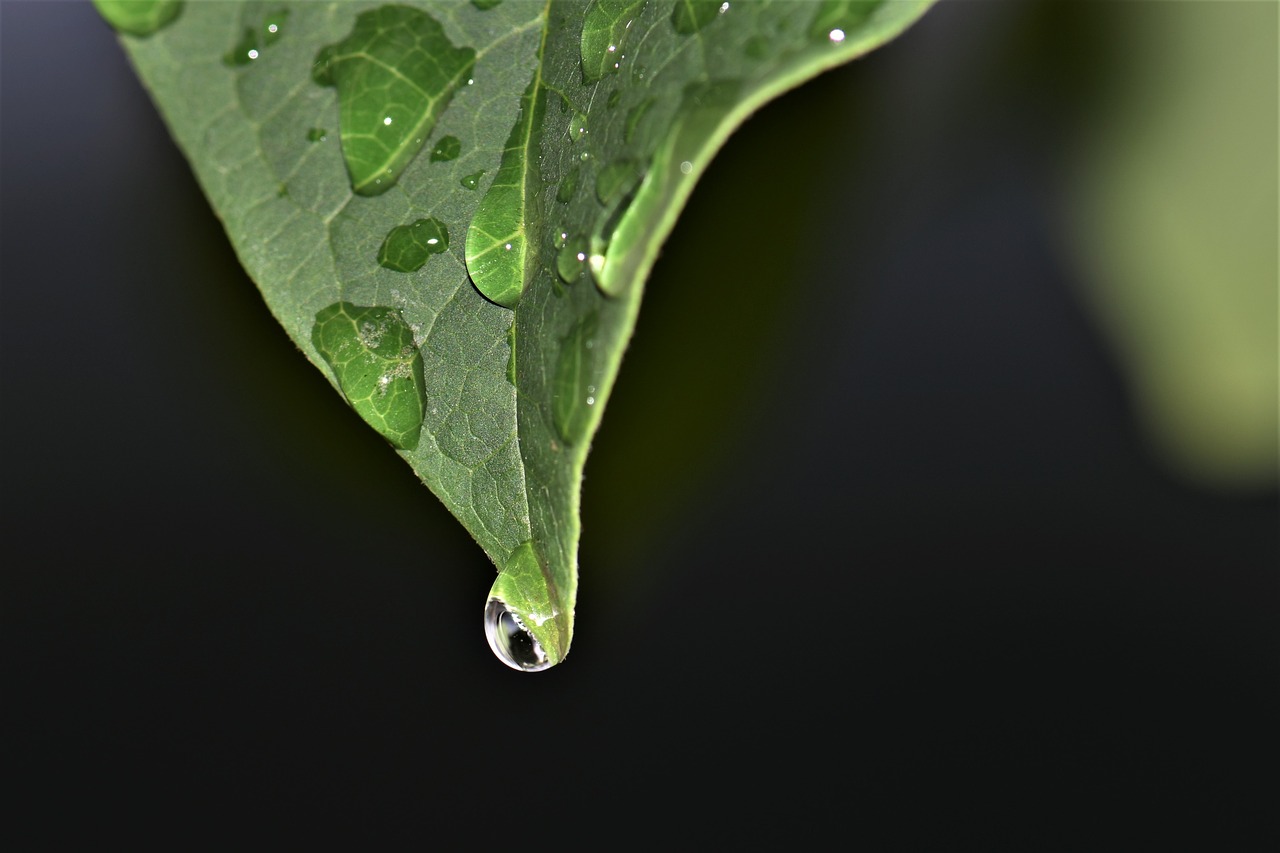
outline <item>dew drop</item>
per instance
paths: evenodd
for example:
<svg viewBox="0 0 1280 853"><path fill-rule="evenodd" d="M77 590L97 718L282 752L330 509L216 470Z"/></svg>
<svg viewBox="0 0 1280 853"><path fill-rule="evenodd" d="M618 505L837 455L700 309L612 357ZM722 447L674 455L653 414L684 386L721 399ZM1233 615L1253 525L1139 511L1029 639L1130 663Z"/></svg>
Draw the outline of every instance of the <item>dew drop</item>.
<svg viewBox="0 0 1280 853"><path fill-rule="evenodd" d="M461 145L458 138L450 135L441 138L434 147L430 155L430 162L450 161L458 157L461 150Z"/></svg>
<svg viewBox="0 0 1280 853"><path fill-rule="evenodd" d="M569 240L559 247L556 258L556 270L559 277L567 284L572 284L578 281L586 269L589 245L587 238L579 236Z"/></svg>
<svg viewBox="0 0 1280 853"><path fill-rule="evenodd" d="M553 238L553 244L554 248L559 249L563 247L566 243L568 238L568 233L562 230L557 230Z"/></svg>
<svg viewBox="0 0 1280 853"><path fill-rule="evenodd" d="M466 189L473 190L477 188L478 184L485 172L482 170L462 177L460 181L461 186Z"/></svg>
<svg viewBox="0 0 1280 853"><path fill-rule="evenodd" d="M322 142L327 140L327 131L321 128L313 127L307 133L306 138L311 142Z"/></svg>
<svg viewBox="0 0 1280 853"><path fill-rule="evenodd" d="M401 272L411 272L420 269L432 254L443 253L448 247L448 234L446 226L436 218L430 217L417 220L409 225L396 226L389 231L379 250L377 258L379 264L385 268Z"/></svg>
<svg viewBox="0 0 1280 853"><path fill-rule="evenodd" d="M572 200L577 191L578 185L580 178L580 168L576 166L568 171L561 180L557 189L556 198L558 202L566 204Z"/></svg>
<svg viewBox="0 0 1280 853"><path fill-rule="evenodd" d="M637 181L641 172L636 161L623 159L609 164L601 169L597 177L595 188L597 197L601 204L609 205L619 200Z"/></svg>
<svg viewBox="0 0 1280 853"><path fill-rule="evenodd" d="M570 140L576 142L582 139L588 134L587 120L586 116L580 113L575 113L571 122L569 129Z"/></svg>
<svg viewBox="0 0 1280 853"><path fill-rule="evenodd" d="M693 162L685 160L681 162L679 166L681 173L687 175L692 173L693 169Z"/></svg>
<svg viewBox="0 0 1280 853"><path fill-rule="evenodd" d="M283 26L288 17L288 10L281 9L268 14L260 25L253 27L246 27L241 38L222 58L223 64L232 67L243 67L260 58L266 48L275 43L283 36Z"/></svg>
<svg viewBox="0 0 1280 853"><path fill-rule="evenodd" d="M844 41L845 37L845 31L839 28L834 28L829 32L828 37L832 43L839 43Z"/></svg>

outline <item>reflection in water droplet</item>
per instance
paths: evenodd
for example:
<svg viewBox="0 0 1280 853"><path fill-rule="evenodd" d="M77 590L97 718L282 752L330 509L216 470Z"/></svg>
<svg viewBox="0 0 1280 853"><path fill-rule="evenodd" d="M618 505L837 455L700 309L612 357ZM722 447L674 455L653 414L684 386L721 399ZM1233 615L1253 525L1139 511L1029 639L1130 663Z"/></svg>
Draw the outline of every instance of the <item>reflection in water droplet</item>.
<svg viewBox="0 0 1280 853"><path fill-rule="evenodd" d="M845 37L845 31L839 28L834 28L829 32L828 37L831 42L836 43L843 42Z"/></svg>
<svg viewBox="0 0 1280 853"><path fill-rule="evenodd" d="M461 149L460 141L456 137L449 135L441 138L434 147L430 155L430 161L434 162L445 161L450 161L458 157Z"/></svg>
<svg viewBox="0 0 1280 853"><path fill-rule="evenodd" d="M586 268L588 257L589 244L587 238L583 236L579 236L567 241L559 247L556 258L556 272L565 283L572 284L579 280Z"/></svg>
<svg viewBox="0 0 1280 853"><path fill-rule="evenodd" d="M418 220L409 225L396 226L388 233L379 250L377 259L379 264L385 268L401 272L411 272L420 269L431 255L443 252L448 248L448 234L446 226L437 219L431 217Z"/></svg>
<svg viewBox="0 0 1280 853"><path fill-rule="evenodd" d="M572 200L577 191L580 175L580 168L575 165L562 179L557 189L556 198L560 203L567 203Z"/></svg>
<svg viewBox="0 0 1280 853"><path fill-rule="evenodd" d="M470 190L476 189L480 180L484 174L484 169L465 176L460 180L461 187Z"/></svg>
<svg viewBox="0 0 1280 853"><path fill-rule="evenodd" d="M327 140L327 133L323 128L313 127L307 133L306 138L312 142L322 142Z"/></svg>
<svg viewBox="0 0 1280 853"><path fill-rule="evenodd" d="M681 162L679 167L681 172L686 175L691 174L693 170L693 162L685 160Z"/></svg>
<svg viewBox="0 0 1280 853"><path fill-rule="evenodd" d="M484 621L486 637L493 652L502 662L513 669L529 672L535 672L548 668L551 664L540 644L514 613L498 598L490 598L486 604Z"/></svg>
<svg viewBox="0 0 1280 853"><path fill-rule="evenodd" d="M884 0L823 0L808 28L809 35L812 40L831 44L840 44L861 25Z"/></svg>
<svg viewBox="0 0 1280 853"><path fill-rule="evenodd" d="M180 12L183 5L181 0L96 0L95 5L99 13L112 27L121 32L140 37L148 36L174 20Z"/></svg>

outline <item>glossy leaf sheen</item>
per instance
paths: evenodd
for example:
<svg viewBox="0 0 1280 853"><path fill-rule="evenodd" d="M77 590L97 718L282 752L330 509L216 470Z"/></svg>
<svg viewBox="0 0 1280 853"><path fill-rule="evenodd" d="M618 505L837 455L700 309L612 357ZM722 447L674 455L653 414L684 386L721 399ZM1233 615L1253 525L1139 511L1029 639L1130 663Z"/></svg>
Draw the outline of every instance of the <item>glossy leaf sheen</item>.
<svg viewBox="0 0 1280 853"><path fill-rule="evenodd" d="M807 4L734 0L724 12L693 2L502 2L188 4L174 21L146 37L122 40L222 220L245 267L290 335L463 523L502 571L493 590L531 627L552 662L563 660L573 633L581 471L636 318L645 278L693 185L730 132L765 101L890 39L923 14L930 0ZM280 9L289 13L271 48L247 65L229 69L220 60L240 35ZM415 271L415 239L380 250L394 229L429 218L456 237ZM408 346L388 351L362 331L367 320L384 326ZM388 371L400 392L391 408L377 390ZM387 362L357 378L355 366ZM820 28L843 25L838 41Z"/></svg>

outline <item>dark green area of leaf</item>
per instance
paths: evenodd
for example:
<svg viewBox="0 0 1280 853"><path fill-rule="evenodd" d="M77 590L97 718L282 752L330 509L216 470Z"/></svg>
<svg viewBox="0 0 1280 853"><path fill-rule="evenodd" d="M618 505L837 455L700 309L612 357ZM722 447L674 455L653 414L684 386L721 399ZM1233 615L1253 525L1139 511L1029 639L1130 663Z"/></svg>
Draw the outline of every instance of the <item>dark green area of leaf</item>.
<svg viewBox="0 0 1280 853"><path fill-rule="evenodd" d="M422 359L409 328L397 310L381 307L363 307L340 301L317 312L311 338L317 350L334 371L340 388L355 411L395 446L402 449L414 449L418 444L426 400L426 392Z"/></svg>
<svg viewBox="0 0 1280 853"><path fill-rule="evenodd" d="M720 14L721 0L676 0L671 17L671 22L677 33L688 35L698 31L715 19Z"/></svg>
<svg viewBox="0 0 1280 853"><path fill-rule="evenodd" d="M376 195L389 189L422 147L458 86L466 80L475 59L474 49L454 47L437 20L418 9L405 6L385 6L360 14L349 37L318 52L312 77L321 84L337 86L340 103L340 139L353 190L361 195Z"/></svg>

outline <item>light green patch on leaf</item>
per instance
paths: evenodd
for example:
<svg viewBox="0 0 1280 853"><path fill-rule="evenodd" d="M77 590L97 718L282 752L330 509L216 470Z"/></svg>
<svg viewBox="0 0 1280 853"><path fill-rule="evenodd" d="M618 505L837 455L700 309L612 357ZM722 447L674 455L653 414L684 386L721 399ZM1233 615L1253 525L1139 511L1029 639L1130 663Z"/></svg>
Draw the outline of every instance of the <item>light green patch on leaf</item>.
<svg viewBox="0 0 1280 853"><path fill-rule="evenodd" d="M511 0L490 8L460 3L192 3L172 25L146 39L122 39L226 228L240 258L293 340L377 428L467 528L501 572L494 590L511 619L485 617L515 646L535 641L553 664L569 652L578 579L579 503L583 466L637 318L645 278L698 177L734 128L769 99L894 37L925 12L930 0L896 0L880 4L838 41L811 34L824 5L738 0L690 34L677 33L675 2L596 3ZM276 9L289 10L287 32L254 62L232 70L220 62L229 45ZM430 217L455 239L421 266L388 235ZM435 133L459 141L454 159L414 157ZM308 129L341 127L341 147L308 141ZM382 376L395 394L393 408L378 387ZM385 328L375 343L362 328Z"/></svg>
<svg viewBox="0 0 1280 853"><path fill-rule="evenodd" d="M343 152L355 193L374 196L390 188L423 145L458 86L465 81L475 59L474 49L455 47L436 20L415 7L383 6L359 15L349 36L337 43L323 48L317 56L314 79L337 86L341 106L339 126Z"/></svg>
<svg viewBox="0 0 1280 853"><path fill-rule="evenodd" d="M396 310L378 307L359 307L347 302L339 302L317 312L311 338L317 350L333 370L343 393L354 410L397 448L410 450L417 446L427 397L421 356L414 342L412 332Z"/></svg>
<svg viewBox="0 0 1280 853"><path fill-rule="evenodd" d="M95 6L102 17L113 27L120 32L140 37L148 36L174 20L180 13L183 5L182 0L93 0Z"/></svg>

